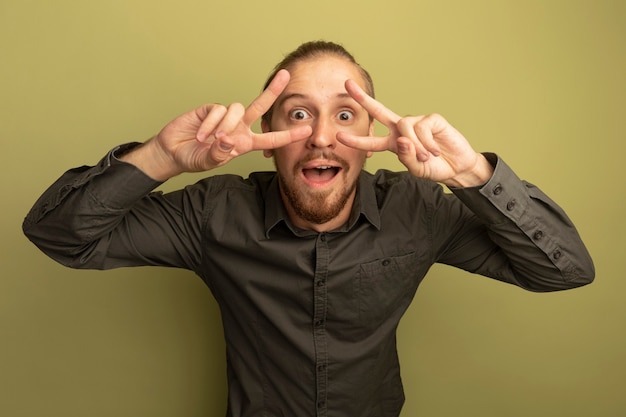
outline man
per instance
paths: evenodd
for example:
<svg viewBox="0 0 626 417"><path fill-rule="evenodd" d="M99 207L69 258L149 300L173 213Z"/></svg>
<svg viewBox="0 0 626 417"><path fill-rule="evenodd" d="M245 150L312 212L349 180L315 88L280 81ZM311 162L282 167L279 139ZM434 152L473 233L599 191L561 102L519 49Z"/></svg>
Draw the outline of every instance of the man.
<svg viewBox="0 0 626 417"><path fill-rule="evenodd" d="M25 234L52 258L70 267L104 269L136 265L158 265L192 269L208 284L221 308L227 347L229 395L228 416L399 416L404 400L395 342L395 329L429 267L438 261L534 291L563 290L592 282L594 266L570 219L535 186L521 181L497 155L475 153L464 137L439 115L400 117L373 98L374 91L370 76L341 45L322 41L303 44L278 64L262 94L249 105L205 105L175 119L150 141L116 147L98 165L68 171L40 197L23 224ZM213 176L171 194L150 193L158 184L180 173L210 170L255 149L274 159L277 173L252 173L246 180L232 175ZM409 172L397 173L382 170L373 175L362 170L366 159L373 151L394 151ZM387 137L373 136L374 119L389 128ZM263 133L253 133L249 127L261 117ZM436 181L448 185L453 194L444 193Z"/></svg>

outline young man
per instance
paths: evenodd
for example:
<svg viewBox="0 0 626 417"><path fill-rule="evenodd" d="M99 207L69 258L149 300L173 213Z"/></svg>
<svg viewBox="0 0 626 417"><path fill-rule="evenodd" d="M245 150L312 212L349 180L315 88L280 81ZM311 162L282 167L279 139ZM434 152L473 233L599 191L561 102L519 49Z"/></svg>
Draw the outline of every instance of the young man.
<svg viewBox="0 0 626 417"><path fill-rule="evenodd" d="M40 197L23 224L26 235L52 258L70 267L104 269L137 265L157 265L192 269L208 284L221 308L227 347L229 394L228 416L398 416L404 401L395 342L396 327L430 266L437 261L534 291L562 290L591 283L594 276L593 263L566 213L534 186L520 180L497 155L476 153L461 134L439 115L400 117L374 99L371 78L340 45L326 42L305 43L280 62L262 94L249 105L206 105L178 117L147 143L124 145L110 152L97 166L68 171ZM277 173L253 173L246 179L229 175L213 176L171 194L150 193L160 183L180 173L210 170L254 149L274 158ZM382 170L372 175L362 170L366 159L373 151L394 151L409 172L396 173ZM390 130L386 137L373 137L373 120L378 120ZM253 133L249 127L261 117L263 133ZM450 187L452 194L443 193L438 181Z"/></svg>

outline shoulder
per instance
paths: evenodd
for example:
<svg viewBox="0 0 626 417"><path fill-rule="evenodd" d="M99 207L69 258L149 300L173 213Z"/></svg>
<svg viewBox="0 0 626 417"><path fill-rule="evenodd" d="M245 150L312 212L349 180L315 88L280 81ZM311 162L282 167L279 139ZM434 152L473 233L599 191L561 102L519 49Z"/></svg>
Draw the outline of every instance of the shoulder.
<svg viewBox="0 0 626 417"><path fill-rule="evenodd" d="M428 194L435 193L439 193L443 191L443 187L439 184L431 181L415 177L406 171L393 171L381 169L373 173L363 171L362 178L364 184L373 188L377 196L385 195L391 193L395 194L401 192L417 191L422 196Z"/></svg>
<svg viewBox="0 0 626 417"><path fill-rule="evenodd" d="M381 214L386 213L393 216L409 215L409 216L441 214L448 212L452 209L456 211L462 210L462 203L451 193L445 190L445 186L432 181L416 177L405 171L398 172L381 169L372 174L364 172L362 176L361 191L362 205L375 205Z"/></svg>
<svg viewBox="0 0 626 417"><path fill-rule="evenodd" d="M192 193L199 192L205 194L209 194L213 196L224 193L250 193L263 192L269 188L275 177L275 172L253 172L246 178L233 174L222 174L204 178L191 185L186 186L185 190Z"/></svg>

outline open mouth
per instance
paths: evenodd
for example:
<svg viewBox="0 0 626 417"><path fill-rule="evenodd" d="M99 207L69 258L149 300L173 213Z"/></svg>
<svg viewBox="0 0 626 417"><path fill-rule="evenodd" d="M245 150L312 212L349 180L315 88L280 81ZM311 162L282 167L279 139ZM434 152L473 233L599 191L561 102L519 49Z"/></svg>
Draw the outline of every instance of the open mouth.
<svg viewBox="0 0 626 417"><path fill-rule="evenodd" d="M306 168L302 171L305 178L310 181L315 182L327 182L335 178L341 169L342 168L328 165L323 166L312 168Z"/></svg>
<svg viewBox="0 0 626 417"><path fill-rule="evenodd" d="M297 166L300 171L301 178L308 187L315 188L324 188L331 185L344 172L349 170L349 164L342 158L337 155L331 154L320 154L316 155L312 154L308 158L304 158Z"/></svg>

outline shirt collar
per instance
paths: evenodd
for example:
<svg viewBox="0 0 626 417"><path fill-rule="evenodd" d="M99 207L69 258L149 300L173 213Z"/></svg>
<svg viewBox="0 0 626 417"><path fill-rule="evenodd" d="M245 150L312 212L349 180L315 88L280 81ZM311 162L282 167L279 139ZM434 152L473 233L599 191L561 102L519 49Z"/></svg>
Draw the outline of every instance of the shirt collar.
<svg viewBox="0 0 626 417"><path fill-rule="evenodd" d="M350 217L347 224L341 227L338 231L347 231L351 229L362 216L372 225L380 230L380 214L378 208L377 201L373 184L373 175L364 171L362 171L358 179L357 190L355 200ZM271 231L280 223L283 222L295 233L297 233L296 228L291 224L279 190L278 175L274 175L269 185L265 198L265 233L268 240Z"/></svg>

